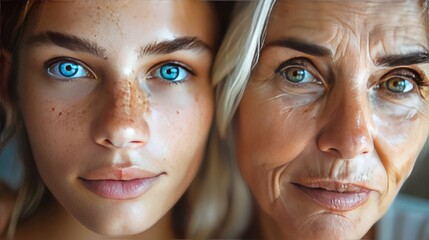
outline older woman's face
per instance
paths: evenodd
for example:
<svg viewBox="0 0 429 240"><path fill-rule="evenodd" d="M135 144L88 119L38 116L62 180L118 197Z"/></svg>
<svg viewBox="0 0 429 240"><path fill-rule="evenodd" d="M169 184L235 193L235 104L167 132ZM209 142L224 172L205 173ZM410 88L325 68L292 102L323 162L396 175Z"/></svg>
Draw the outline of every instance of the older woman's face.
<svg viewBox="0 0 429 240"><path fill-rule="evenodd" d="M20 109L28 134L35 161L45 184L66 209L77 219L91 230L108 235L132 235L146 230L159 220L175 203L188 187L200 164L212 118L213 106L212 91L210 83L210 70L216 38L216 23L214 13L209 4L204 2L180 1L92 1L47 1L42 4L28 22L19 57L18 93L20 100Z"/></svg>
<svg viewBox="0 0 429 240"><path fill-rule="evenodd" d="M427 14L422 9L422 1L363 2L349 1L278 1L275 6L269 21L266 39L259 61L253 72L238 110L237 153L240 167L245 178L262 210L264 222L274 221L284 236L293 236L325 238L358 239L383 215L412 169L414 162L428 135L429 127L429 81Z"/></svg>

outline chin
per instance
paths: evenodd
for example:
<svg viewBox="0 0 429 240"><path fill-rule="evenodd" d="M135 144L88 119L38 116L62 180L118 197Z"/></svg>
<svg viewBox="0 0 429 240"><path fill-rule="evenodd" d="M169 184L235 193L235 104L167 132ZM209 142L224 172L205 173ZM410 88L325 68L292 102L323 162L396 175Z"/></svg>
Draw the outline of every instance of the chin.
<svg viewBox="0 0 429 240"><path fill-rule="evenodd" d="M131 221L124 221L126 222L121 221L109 222L108 223L98 222L94 224L89 225L85 225L86 228L97 234L107 237L124 237L131 236L139 234L147 230L152 226L145 226L144 223L138 222L136 225L136 221L135 219Z"/></svg>
<svg viewBox="0 0 429 240"><path fill-rule="evenodd" d="M332 240L336 239L340 240L345 239L361 239L367 232L370 229L371 225L367 226L361 222L356 222L343 216L338 215L329 213L325 213L311 217L311 219L305 222L299 230L298 235L299 239L311 239Z"/></svg>
<svg viewBox="0 0 429 240"><path fill-rule="evenodd" d="M147 213L145 209L139 209L136 207L131 207L115 209L113 206L109 206L110 210L103 208L96 211L90 211L75 213L74 217L87 229L97 234L108 237L122 237L135 235L146 231L152 227L159 220L160 216L153 216Z"/></svg>

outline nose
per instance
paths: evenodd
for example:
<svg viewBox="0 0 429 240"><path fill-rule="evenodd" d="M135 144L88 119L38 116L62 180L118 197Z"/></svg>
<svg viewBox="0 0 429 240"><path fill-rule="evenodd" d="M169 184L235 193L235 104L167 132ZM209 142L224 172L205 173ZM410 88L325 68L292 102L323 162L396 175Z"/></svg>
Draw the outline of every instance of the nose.
<svg viewBox="0 0 429 240"><path fill-rule="evenodd" d="M111 149L124 149L137 148L143 146L147 141L149 137L149 127L147 121L149 107L147 94L135 83L125 80L112 83L106 83L103 90L107 90L100 94L99 111L93 125L95 142L99 145Z"/></svg>
<svg viewBox="0 0 429 240"><path fill-rule="evenodd" d="M317 145L320 151L333 155L338 158L347 159L352 159L360 155L370 153L374 147L370 129L370 123L366 115L366 102L351 94L345 93L349 95L343 96L340 102L336 99L330 99L332 104L329 104L329 99L328 102L327 107L334 106L336 105L328 115L325 124L318 133L317 140Z"/></svg>

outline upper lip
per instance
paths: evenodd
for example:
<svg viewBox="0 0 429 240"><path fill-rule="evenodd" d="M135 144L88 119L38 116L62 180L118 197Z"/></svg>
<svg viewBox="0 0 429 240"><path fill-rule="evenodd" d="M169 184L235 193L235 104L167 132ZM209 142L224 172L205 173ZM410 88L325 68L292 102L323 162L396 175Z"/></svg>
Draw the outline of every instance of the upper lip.
<svg viewBox="0 0 429 240"><path fill-rule="evenodd" d="M373 190L364 183L358 182L337 181L333 180L312 180L314 181L296 182L292 182L295 184L300 185L304 187L311 188L320 188L329 191L337 192L342 193L356 193L364 191L371 191Z"/></svg>
<svg viewBox="0 0 429 240"><path fill-rule="evenodd" d="M80 178L87 180L118 180L123 181L137 179L152 178L164 174L164 172L157 172L159 173L149 171L136 166L126 167L116 167L109 166L105 167L101 167L87 172L82 176Z"/></svg>

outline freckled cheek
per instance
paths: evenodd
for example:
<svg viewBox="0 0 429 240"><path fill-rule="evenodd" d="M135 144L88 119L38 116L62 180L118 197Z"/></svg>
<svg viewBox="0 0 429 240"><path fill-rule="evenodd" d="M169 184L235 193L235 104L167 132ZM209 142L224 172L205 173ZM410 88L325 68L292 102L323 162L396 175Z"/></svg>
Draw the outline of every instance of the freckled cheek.
<svg viewBox="0 0 429 240"><path fill-rule="evenodd" d="M61 169L72 169L71 167L74 163L73 159L70 159L71 156L76 156L76 152L83 146L77 146L76 143L80 142L81 135L84 131L82 123L82 119L78 119L80 115L85 115L84 110L77 113L75 109L58 103L56 99L49 98L42 92L37 92L37 88L21 88L19 92L20 96L20 109L28 135L34 158L39 169L43 176L43 172L50 173L60 172Z"/></svg>
<svg viewBox="0 0 429 240"><path fill-rule="evenodd" d="M163 145L166 152L164 156L172 163L174 168L188 168L189 164L198 163L194 166L198 166L205 148L205 145L212 120L213 114L213 103L212 94L203 92L200 94L182 94L180 101L156 102L150 103L152 112L149 123L151 134L150 140L151 144L159 146Z"/></svg>

